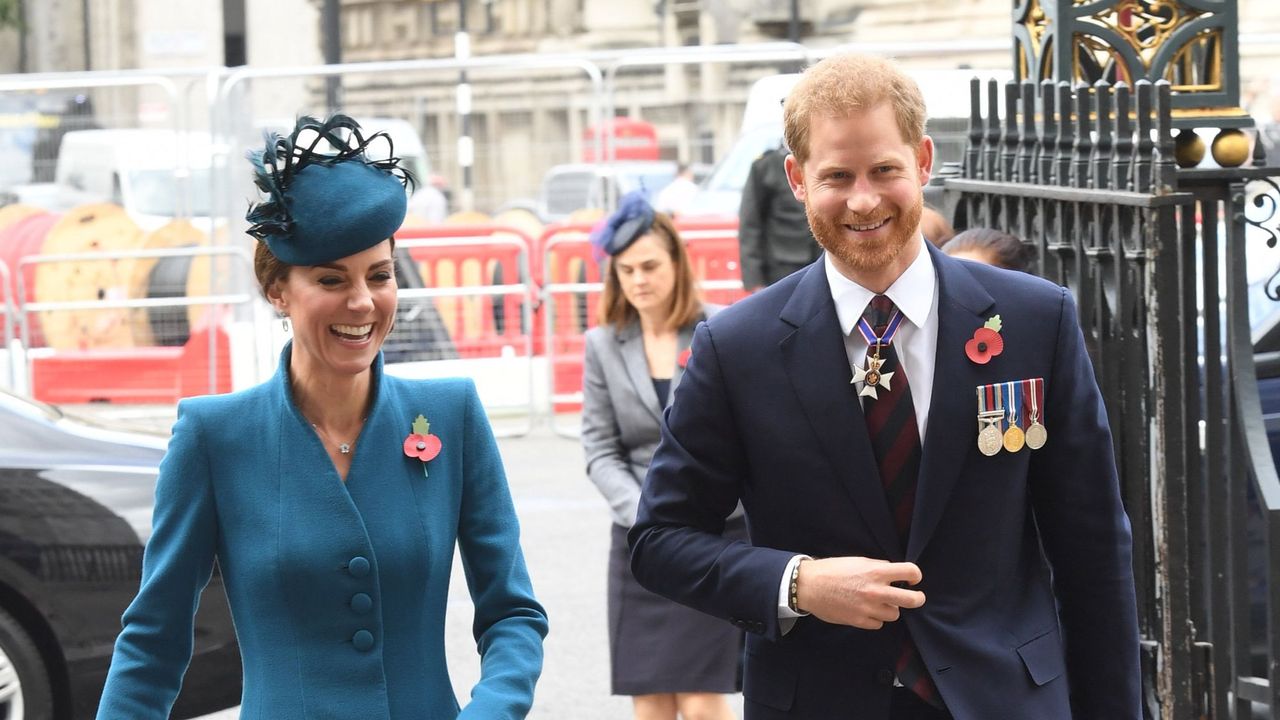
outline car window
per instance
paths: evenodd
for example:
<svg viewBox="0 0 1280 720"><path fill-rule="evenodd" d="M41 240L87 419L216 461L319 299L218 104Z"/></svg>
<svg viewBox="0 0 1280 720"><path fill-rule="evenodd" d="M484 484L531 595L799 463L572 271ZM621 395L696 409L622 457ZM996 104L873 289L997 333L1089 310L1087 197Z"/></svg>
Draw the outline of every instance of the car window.
<svg viewBox="0 0 1280 720"><path fill-rule="evenodd" d="M708 178L705 183L704 190L740 192L745 185L752 164L767 150L778 147L782 144L782 126L763 126L742 136Z"/></svg>
<svg viewBox="0 0 1280 720"><path fill-rule="evenodd" d="M557 173L547 178L543 189L546 212L554 216L568 215L587 206L588 199L592 193L593 172L587 171Z"/></svg>

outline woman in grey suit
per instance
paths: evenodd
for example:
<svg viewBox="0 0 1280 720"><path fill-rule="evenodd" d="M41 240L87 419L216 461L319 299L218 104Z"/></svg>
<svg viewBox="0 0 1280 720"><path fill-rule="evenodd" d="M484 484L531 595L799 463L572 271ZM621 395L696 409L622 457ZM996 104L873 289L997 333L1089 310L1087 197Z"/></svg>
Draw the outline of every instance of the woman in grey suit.
<svg viewBox="0 0 1280 720"><path fill-rule="evenodd" d="M671 602L640 587L630 573L626 533L635 520L644 475L660 437L660 419L679 382L695 325L706 316L683 243L668 216L655 212L639 193L624 197L617 211L591 237L596 247L609 257L598 325L586 334L582 436L588 476L611 506L613 521L608 583L608 606L613 694L633 696L636 720L719 719L735 717L723 694L740 690L741 631L712 617ZM745 539L745 526L740 511L727 520L725 534Z"/></svg>

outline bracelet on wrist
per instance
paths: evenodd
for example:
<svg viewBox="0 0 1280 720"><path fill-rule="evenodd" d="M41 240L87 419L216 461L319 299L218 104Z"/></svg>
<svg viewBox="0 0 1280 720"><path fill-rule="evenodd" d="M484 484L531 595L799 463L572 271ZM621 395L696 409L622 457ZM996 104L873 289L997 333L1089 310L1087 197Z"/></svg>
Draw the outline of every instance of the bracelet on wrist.
<svg viewBox="0 0 1280 720"><path fill-rule="evenodd" d="M788 606L791 611L800 614L804 614L798 605L798 581L800 566L803 561L803 559L796 562L792 568L790 575L788 589Z"/></svg>

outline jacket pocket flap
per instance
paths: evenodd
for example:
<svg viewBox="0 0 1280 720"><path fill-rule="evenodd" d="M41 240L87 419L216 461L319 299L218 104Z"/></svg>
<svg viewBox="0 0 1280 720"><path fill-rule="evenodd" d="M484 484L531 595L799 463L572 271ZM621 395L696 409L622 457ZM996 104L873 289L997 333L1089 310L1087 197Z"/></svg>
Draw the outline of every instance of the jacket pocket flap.
<svg viewBox="0 0 1280 720"><path fill-rule="evenodd" d="M1055 628L1017 647L1017 651L1036 686L1042 686L1065 673L1065 663L1058 629Z"/></svg>

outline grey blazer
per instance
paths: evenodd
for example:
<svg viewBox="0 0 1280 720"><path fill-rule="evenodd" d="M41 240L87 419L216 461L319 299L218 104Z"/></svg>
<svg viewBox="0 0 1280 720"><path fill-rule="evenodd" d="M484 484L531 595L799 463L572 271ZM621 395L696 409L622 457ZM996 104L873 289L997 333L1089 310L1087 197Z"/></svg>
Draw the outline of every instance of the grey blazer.
<svg viewBox="0 0 1280 720"><path fill-rule="evenodd" d="M615 523L629 528L634 524L643 480L660 439L660 422L665 405L660 405L652 383L639 322L635 320L619 331L611 325L592 328L585 334L584 391L581 436L588 476L608 502ZM695 322L680 329L677 347L678 356L691 346ZM670 403L683 374L683 368L676 364L666 405ZM707 317L719 310L719 306L703 305Z"/></svg>

